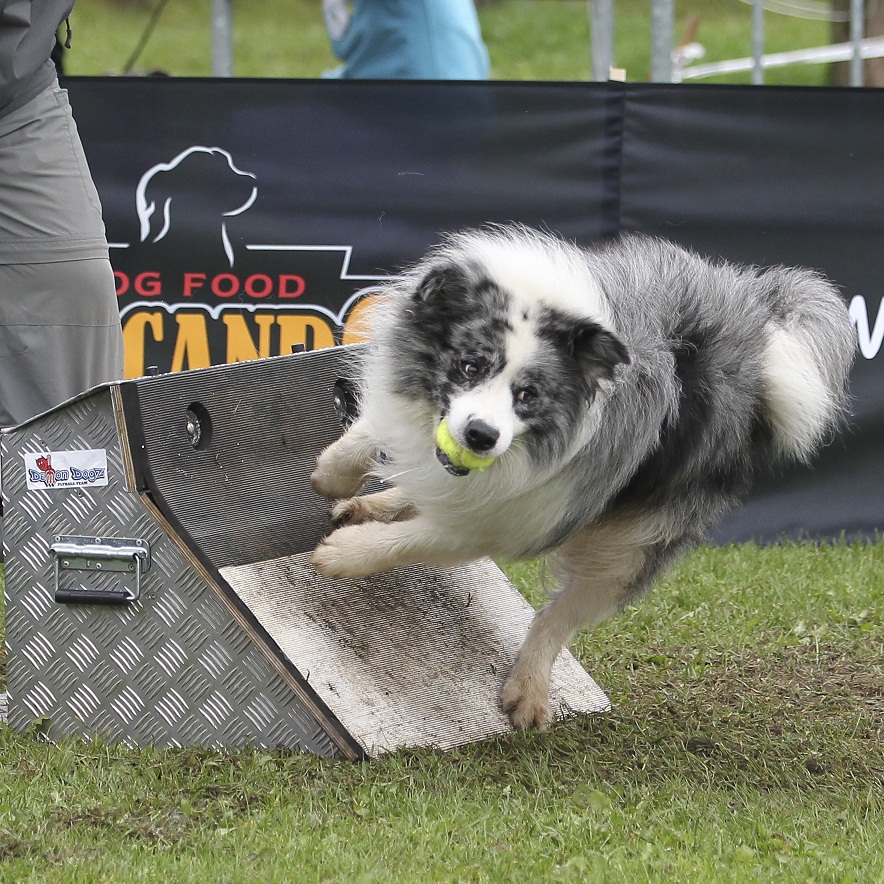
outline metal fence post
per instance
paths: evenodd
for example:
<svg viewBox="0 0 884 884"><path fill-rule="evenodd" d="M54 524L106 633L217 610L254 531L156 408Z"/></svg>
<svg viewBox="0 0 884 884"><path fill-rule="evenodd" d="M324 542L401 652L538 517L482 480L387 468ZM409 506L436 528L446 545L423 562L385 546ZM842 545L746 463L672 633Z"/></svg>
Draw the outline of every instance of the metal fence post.
<svg viewBox="0 0 884 884"><path fill-rule="evenodd" d="M608 81L610 70L614 63L614 5L613 0L587 0L590 22L591 60L592 81Z"/></svg>
<svg viewBox="0 0 884 884"><path fill-rule="evenodd" d="M753 0L752 7L752 55L753 59L752 80L753 85L763 85L765 76L763 62L765 38L764 0Z"/></svg>
<svg viewBox="0 0 884 884"><path fill-rule="evenodd" d="M652 0L651 5L651 81L656 82L672 82L673 67L672 62L672 53L674 45L674 0Z"/></svg>
<svg viewBox="0 0 884 884"><path fill-rule="evenodd" d="M863 58L861 52L861 43L864 32L864 0L850 0L850 39L853 49L850 66L850 86L863 86L864 80Z"/></svg>
<svg viewBox="0 0 884 884"><path fill-rule="evenodd" d="M233 23L232 0L212 0L211 11L211 71L213 77L233 77Z"/></svg>

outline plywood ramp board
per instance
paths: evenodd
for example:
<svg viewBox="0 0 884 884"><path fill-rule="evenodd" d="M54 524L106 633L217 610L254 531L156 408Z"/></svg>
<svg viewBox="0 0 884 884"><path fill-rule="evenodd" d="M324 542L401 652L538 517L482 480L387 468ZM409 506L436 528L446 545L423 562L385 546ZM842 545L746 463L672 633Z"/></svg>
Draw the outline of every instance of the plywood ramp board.
<svg viewBox="0 0 884 884"><path fill-rule="evenodd" d="M533 609L492 562L487 560L455 569L409 568L364 580L329 580L316 574L306 554L220 569L224 579L355 740L372 756L405 746L433 746L445 749L508 731L509 721L499 708L498 692L532 620ZM574 712L599 713L611 708L607 697L567 650L554 667L551 693L553 710L559 719Z"/></svg>

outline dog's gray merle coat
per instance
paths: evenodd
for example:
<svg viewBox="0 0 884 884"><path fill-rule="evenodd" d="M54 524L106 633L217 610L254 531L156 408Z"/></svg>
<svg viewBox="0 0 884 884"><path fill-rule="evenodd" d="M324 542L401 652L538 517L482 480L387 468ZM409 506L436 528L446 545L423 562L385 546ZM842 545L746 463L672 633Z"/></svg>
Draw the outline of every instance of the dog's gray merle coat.
<svg viewBox="0 0 884 884"><path fill-rule="evenodd" d="M846 309L835 287L814 271L781 267L765 270L710 262L665 241L632 235L588 251L521 227L470 231L452 237L388 285L386 306L379 311L361 390L362 417L345 437L322 456L313 479L318 491L341 500L334 512L345 524L316 548L315 565L330 576L357 576L418 561L447 565L486 555L521 558L546 553L563 589L539 615L502 692L502 703L517 727L546 723L549 668L576 628L606 617L638 595L676 554L697 543L780 457L808 459L845 414L846 382L855 347ZM461 477L448 474L435 455L434 430L443 416L458 443L497 459L486 471ZM371 471L395 486L381 495L351 499Z"/></svg>

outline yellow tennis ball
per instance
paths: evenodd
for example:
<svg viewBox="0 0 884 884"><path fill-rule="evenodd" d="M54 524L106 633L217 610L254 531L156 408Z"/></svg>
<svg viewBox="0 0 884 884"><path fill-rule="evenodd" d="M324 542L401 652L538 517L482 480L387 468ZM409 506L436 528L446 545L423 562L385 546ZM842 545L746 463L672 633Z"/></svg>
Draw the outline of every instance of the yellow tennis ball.
<svg viewBox="0 0 884 884"><path fill-rule="evenodd" d="M436 443L439 449L448 459L455 468L470 471L476 470L481 472L493 463L496 458L477 454L459 444L452 435L447 423L447 419L443 418L437 427L435 438Z"/></svg>

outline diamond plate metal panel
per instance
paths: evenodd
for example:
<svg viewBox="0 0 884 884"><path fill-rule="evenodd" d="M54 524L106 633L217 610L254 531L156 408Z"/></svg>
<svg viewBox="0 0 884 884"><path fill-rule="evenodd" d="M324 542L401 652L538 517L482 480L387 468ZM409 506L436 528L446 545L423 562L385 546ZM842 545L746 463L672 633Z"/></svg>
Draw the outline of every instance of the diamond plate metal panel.
<svg viewBox="0 0 884 884"><path fill-rule="evenodd" d="M0 449L2 460L6 570L8 720L19 731L40 717L50 719L49 736L80 735L129 744L224 746L281 745L328 756L342 755L339 735L333 737L249 633L135 493L127 489L111 388L102 389L3 434ZM120 606L58 604L55 600L50 544L55 535L139 537L151 544L152 568L144 575L141 600ZM24 454L103 448L108 456L108 486L27 490ZM118 578L105 572L97 580L111 582ZM65 579L76 579L76 572L66 572Z"/></svg>

